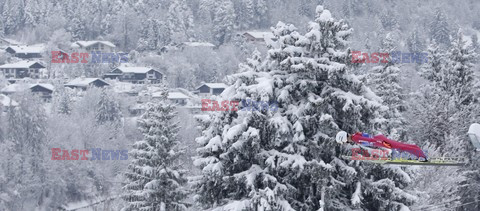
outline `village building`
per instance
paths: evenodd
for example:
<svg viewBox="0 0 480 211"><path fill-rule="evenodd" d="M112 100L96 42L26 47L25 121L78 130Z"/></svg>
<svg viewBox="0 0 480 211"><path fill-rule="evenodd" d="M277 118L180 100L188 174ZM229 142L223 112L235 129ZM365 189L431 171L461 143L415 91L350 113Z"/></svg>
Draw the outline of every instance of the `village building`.
<svg viewBox="0 0 480 211"><path fill-rule="evenodd" d="M148 67L129 66L124 64L116 68L110 72L105 74L103 78L106 79L115 79L124 82L128 82L136 84L156 84L160 83L163 79L163 74L155 69Z"/></svg>
<svg viewBox="0 0 480 211"><path fill-rule="evenodd" d="M9 46L4 50L7 52L11 54L16 57L23 59L35 59L42 58L42 54L47 50L43 44L38 44L36 45L13 45Z"/></svg>
<svg viewBox="0 0 480 211"><path fill-rule="evenodd" d="M110 84L103 80L99 78L92 78L81 77L74 79L71 81L63 85L66 87L72 88L73 89L77 89L86 90L90 87L93 87L102 88L106 86L109 86Z"/></svg>
<svg viewBox="0 0 480 211"><path fill-rule="evenodd" d="M19 61L19 62L1 65L0 66L0 74L3 74L4 76L7 80L12 79L18 79L27 78L38 79L40 78L42 73L41 72L45 67L44 65L39 62L33 61Z"/></svg>
<svg viewBox="0 0 480 211"><path fill-rule="evenodd" d="M222 83L203 83L203 84L197 87L195 93L199 95L201 97L209 97L213 95L219 95L228 87L226 84Z"/></svg>
<svg viewBox="0 0 480 211"><path fill-rule="evenodd" d="M111 52L115 52L115 50L116 46L112 43L108 41L103 41L93 40L91 41L77 41L71 44L71 47L74 49L80 49L88 52L92 51Z"/></svg>

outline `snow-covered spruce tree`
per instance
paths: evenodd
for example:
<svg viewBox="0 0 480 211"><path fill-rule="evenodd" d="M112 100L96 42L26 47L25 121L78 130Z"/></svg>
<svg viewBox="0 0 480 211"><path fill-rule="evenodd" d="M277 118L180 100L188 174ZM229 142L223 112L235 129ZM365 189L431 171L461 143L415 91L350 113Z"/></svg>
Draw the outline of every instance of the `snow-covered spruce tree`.
<svg viewBox="0 0 480 211"><path fill-rule="evenodd" d="M230 0L222 0L217 2L214 14L213 25L213 30L212 32L213 36L214 41L215 39L215 44L220 45L227 42L231 39L233 33L235 14L232 1Z"/></svg>
<svg viewBox="0 0 480 211"><path fill-rule="evenodd" d="M419 36L418 30L416 28L407 39L407 46L410 52L413 53L419 52L424 50L425 47L423 43L424 43Z"/></svg>
<svg viewBox="0 0 480 211"><path fill-rule="evenodd" d="M480 172L477 168L480 166L479 155L474 151L465 135L468 131L469 125L474 122L479 120L477 118L479 106L478 103L478 98L475 98L474 85L478 83L474 74L474 60L478 57L471 45L467 45L463 38L463 34L458 32L457 38L452 43L452 48L448 55L449 59L448 72L449 87L450 95L450 118L449 126L452 127L451 134L452 140L446 140L446 146L452 155L468 156L470 161L467 169L462 172L462 176L466 177L466 181L459 181L460 187L459 193L462 204L476 202L462 208L468 210L477 209L480 205L480 187L479 183L480 179Z"/></svg>
<svg viewBox="0 0 480 211"><path fill-rule="evenodd" d="M13 189L17 191L10 203L11 210L34 209L34 206L42 205L45 195L49 188L46 184L46 175L44 162L46 151L46 126L47 118L40 99L29 92L23 92L16 95L15 98L19 105L18 107L10 107L7 111L7 119L8 123L6 137L7 141L11 143L10 148L13 152L8 162L11 169L7 169L7 179L6 184L11 186L7 189Z"/></svg>
<svg viewBox="0 0 480 211"><path fill-rule="evenodd" d="M399 83L400 79L400 70L393 62L389 56L386 63L381 63L381 58L379 63L384 65L374 66L368 74L368 84L378 96L382 98L384 105L389 108L383 111L382 111L386 120L384 123L381 123L381 128L390 138L398 140L405 140L405 120L403 117L402 113L406 110L405 97L403 90ZM388 33L382 42L382 46L379 52L391 54L397 48L394 44L393 39L390 33Z"/></svg>
<svg viewBox="0 0 480 211"><path fill-rule="evenodd" d="M248 72L252 71L254 72L258 72L261 64L262 62L261 53L256 49L255 49L252 54L252 57L246 59L246 63L244 65L243 63L239 64L239 69L240 73L243 72Z"/></svg>
<svg viewBox="0 0 480 211"><path fill-rule="evenodd" d="M439 147L444 145L445 140L448 136L450 129L448 122L449 117L447 113L449 96L445 93L447 88L444 84L444 75L446 70L447 60L446 55L442 52L437 44L434 41L427 49L428 56L427 58L428 62L422 65L420 69L420 75L430 82L421 87L419 91L415 94L410 103L412 116L416 118L411 118L409 130L416 139L415 141L421 146L430 145L434 147Z"/></svg>
<svg viewBox="0 0 480 211"><path fill-rule="evenodd" d="M446 208L450 205L471 202L476 200L480 189L478 185L478 163L475 158L470 156L467 137L468 126L472 122L474 111L477 107L473 93L474 82L473 67L473 60L475 56L472 49L462 40L463 35L459 34L456 40L452 41L452 48L447 54L441 54L438 47L434 44L429 47L429 61L423 68L423 76L430 81L429 85L423 88L416 107L415 119L412 123L412 131L417 134L419 139L432 145L437 148L437 156L460 157L470 157L470 165L465 169L451 169L447 176L433 178L439 180L432 182L431 174L438 174L438 169L427 169L420 171L420 176L415 179L415 183L424 188L425 196L427 203L444 203L442 208ZM438 194L438 184L442 185L442 190L446 194ZM479 204L473 203L471 208L466 206L466 210L474 209Z"/></svg>
<svg viewBox="0 0 480 211"><path fill-rule="evenodd" d="M440 124L449 123L445 127L439 128L441 134L445 134L433 136L438 139L441 139L441 143L437 143L438 146L445 145L447 136L454 133L467 130L469 120L471 120L472 109L474 108L474 94L473 90L474 84L473 60L476 56L471 46L466 46L463 40L463 35L459 34L456 39L452 43L452 49L446 54L441 54L439 49L435 44L429 47L428 51L429 55L429 60L422 70L422 75L431 82L430 88L434 91L430 94L433 101L428 104L434 104L426 106L436 106L435 112L441 112L443 115L433 115L441 121Z"/></svg>
<svg viewBox="0 0 480 211"><path fill-rule="evenodd" d="M143 134L143 140L137 141L130 152L130 156L131 162L128 167L129 171L126 174L128 181L124 187L125 193L122 198L128 203L123 210L159 210L163 211L170 210L185 210L186 206L182 201L186 195L186 191L181 186L187 182L184 176L185 171L178 165L178 159L180 152L177 148L178 142L176 138L178 129L177 124L174 120L176 115L175 108L167 100L168 92L164 87L162 97L159 102L148 104L148 108L139 121L139 128Z"/></svg>
<svg viewBox="0 0 480 211"><path fill-rule="evenodd" d="M154 19L149 19L143 22L143 24L142 29L140 33L140 37L138 41L137 48L137 49L142 51L147 50L154 50L161 46L162 46L160 41L159 40L159 24L158 20Z"/></svg>
<svg viewBox="0 0 480 211"><path fill-rule="evenodd" d="M108 122L115 123L115 124L120 122L122 117L122 115L118 101L112 96L113 93L106 90L107 89L102 89L101 92L100 99L98 103L98 107L96 113L96 118L98 123L102 124Z"/></svg>
<svg viewBox="0 0 480 211"><path fill-rule="evenodd" d="M188 41L189 38L195 37L193 32L194 22L194 18L192 12L190 8L185 0L174 0L171 4L168 10L168 14L167 25L169 29L172 34L173 41L178 43L181 42Z"/></svg>
<svg viewBox="0 0 480 211"><path fill-rule="evenodd" d="M62 114L68 115L71 114L73 107L72 102L73 104L73 92L71 89L63 87L64 86L60 86L56 87L56 90L53 95L53 104L56 112Z"/></svg>
<svg viewBox="0 0 480 211"><path fill-rule="evenodd" d="M413 203L415 198L402 190L411 178L398 168L385 168L381 166L344 160L340 155L349 153L347 149L336 144L333 137L340 130L345 130L351 133L358 131L372 131L373 125L383 118L378 113L381 100L350 72L347 64L351 57L346 40L352 31L343 21L337 21L331 17L330 12L318 5L315 20L309 24L308 31L304 36L298 33L293 25L278 23L273 30L277 40L268 53L257 72L248 67L229 78L231 86L221 94L224 99L239 101L245 99L275 103L274 109L266 109L258 104L258 110L246 111L212 113L210 117L201 116L202 136L196 139L201 146L198 150L199 155L195 160L195 164L202 168L202 174L195 182L197 193L196 199L206 207L213 207L223 210L341 210L352 208L391 210L398 210Z"/></svg>
<svg viewBox="0 0 480 211"><path fill-rule="evenodd" d="M438 7L435 11L433 20L430 24L430 34L431 40L433 40L439 44L443 45L443 47L451 45L450 44L450 32L447 20L447 18L443 11L439 8Z"/></svg>

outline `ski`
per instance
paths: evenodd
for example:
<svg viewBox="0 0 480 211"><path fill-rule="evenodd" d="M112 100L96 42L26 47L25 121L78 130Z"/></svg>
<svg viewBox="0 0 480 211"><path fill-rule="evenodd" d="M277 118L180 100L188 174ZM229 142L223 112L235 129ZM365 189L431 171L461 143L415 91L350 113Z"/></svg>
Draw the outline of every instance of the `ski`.
<svg viewBox="0 0 480 211"><path fill-rule="evenodd" d="M461 157L445 157L431 158L427 161L412 160L404 159L379 158L369 157L365 157L361 159L354 159L354 157L350 156L341 156L345 159L350 160L356 160L369 162L378 164L393 165L411 165L434 166L462 166L466 164L466 159Z"/></svg>

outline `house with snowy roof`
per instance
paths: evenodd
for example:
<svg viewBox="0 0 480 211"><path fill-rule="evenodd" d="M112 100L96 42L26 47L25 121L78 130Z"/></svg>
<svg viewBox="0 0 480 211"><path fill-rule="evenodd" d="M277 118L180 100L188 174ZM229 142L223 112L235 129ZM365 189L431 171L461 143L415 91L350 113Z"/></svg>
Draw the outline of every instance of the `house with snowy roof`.
<svg viewBox="0 0 480 211"><path fill-rule="evenodd" d="M131 66L128 64L123 64L110 72L105 74L103 78L113 79L117 79L123 82L128 82L138 84L157 84L161 82L163 78L163 74L154 68L137 66Z"/></svg>
<svg viewBox="0 0 480 211"><path fill-rule="evenodd" d="M68 87L74 89L78 89L85 90L89 88L90 87L96 87L101 88L107 86L111 85L110 84L103 80L99 78L87 78L82 76L74 79L71 81L63 85L66 87Z"/></svg>
<svg viewBox="0 0 480 211"><path fill-rule="evenodd" d="M71 44L71 47L75 49L80 49L84 50L88 52L93 51L110 52L114 52L116 47L114 44L108 41L105 41L93 40L91 41L77 41Z"/></svg>
<svg viewBox="0 0 480 211"><path fill-rule="evenodd" d="M0 66L0 73L4 75L6 79L16 79L29 78L36 79L40 78L41 74L41 70L45 68L45 66L39 62L33 61L19 61L19 62L1 65Z"/></svg>
<svg viewBox="0 0 480 211"><path fill-rule="evenodd" d="M269 31L248 31L243 33L243 37L248 41L253 42L265 43L263 42L273 41L276 39L273 33Z"/></svg>
<svg viewBox="0 0 480 211"><path fill-rule="evenodd" d="M197 87L195 91L200 97L208 97L214 95L219 95L228 87L226 84L222 83L203 83L203 84Z"/></svg>
<svg viewBox="0 0 480 211"><path fill-rule="evenodd" d="M28 59L41 58L43 53L46 51L45 45L41 44L38 44L34 45L13 45L9 46L4 50L7 52L11 54L16 57L24 59Z"/></svg>
<svg viewBox="0 0 480 211"><path fill-rule="evenodd" d="M45 101L50 101L51 97L52 99L52 94L54 90L54 86L52 84L44 83L26 84L18 83L14 83L16 84L11 84L7 86L0 90L0 93L7 95L9 95L28 90L40 97Z"/></svg>

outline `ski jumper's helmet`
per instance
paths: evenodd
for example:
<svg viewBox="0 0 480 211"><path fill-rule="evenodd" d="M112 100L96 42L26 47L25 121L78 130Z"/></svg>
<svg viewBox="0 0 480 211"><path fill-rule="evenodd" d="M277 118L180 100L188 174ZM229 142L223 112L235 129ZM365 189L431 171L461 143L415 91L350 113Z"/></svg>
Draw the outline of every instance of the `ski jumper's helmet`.
<svg viewBox="0 0 480 211"><path fill-rule="evenodd" d="M340 144L346 143L347 142L347 138L348 134L344 131L341 131L337 133L336 138L336 142Z"/></svg>

